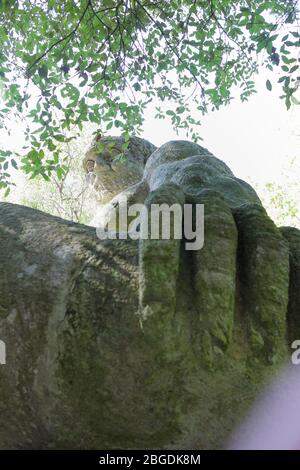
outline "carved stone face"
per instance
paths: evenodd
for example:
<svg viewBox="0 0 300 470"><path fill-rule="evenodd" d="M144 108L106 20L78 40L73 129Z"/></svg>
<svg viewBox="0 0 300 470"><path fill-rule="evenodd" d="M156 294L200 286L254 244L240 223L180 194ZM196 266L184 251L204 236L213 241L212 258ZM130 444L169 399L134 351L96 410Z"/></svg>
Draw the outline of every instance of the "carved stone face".
<svg viewBox="0 0 300 470"><path fill-rule="evenodd" d="M85 156L83 164L89 180L93 185L98 194L101 203L106 203L119 193L128 187L140 181L143 174L145 164L150 155L156 150L155 146L146 140L136 137L131 137L129 143L127 150L123 151L122 147L125 140L121 137L96 137Z"/></svg>

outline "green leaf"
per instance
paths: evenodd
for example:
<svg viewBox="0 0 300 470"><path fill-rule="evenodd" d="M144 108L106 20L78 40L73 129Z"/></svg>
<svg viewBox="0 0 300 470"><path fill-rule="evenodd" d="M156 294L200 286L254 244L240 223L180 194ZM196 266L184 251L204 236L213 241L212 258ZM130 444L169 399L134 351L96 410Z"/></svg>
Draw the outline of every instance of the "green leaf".
<svg viewBox="0 0 300 470"><path fill-rule="evenodd" d="M18 169L18 165L16 161L13 159L11 161L11 165L17 170Z"/></svg>
<svg viewBox="0 0 300 470"><path fill-rule="evenodd" d="M42 66L38 68L38 73L40 77L45 79L46 77L47 79L48 73L48 69L46 65L42 65Z"/></svg>
<svg viewBox="0 0 300 470"><path fill-rule="evenodd" d="M54 139L60 142L64 142L65 138L64 135L60 134L57 134L53 136Z"/></svg>
<svg viewBox="0 0 300 470"><path fill-rule="evenodd" d="M284 80L288 77L287 76L283 76L279 78L278 83L282 83L284 81L286 81Z"/></svg>
<svg viewBox="0 0 300 470"><path fill-rule="evenodd" d="M268 81L267 79L266 83L266 87L270 92L272 89L272 85L269 79Z"/></svg>
<svg viewBox="0 0 300 470"><path fill-rule="evenodd" d="M56 145L51 141L49 141L47 142L48 148L50 151L54 151L56 149Z"/></svg>

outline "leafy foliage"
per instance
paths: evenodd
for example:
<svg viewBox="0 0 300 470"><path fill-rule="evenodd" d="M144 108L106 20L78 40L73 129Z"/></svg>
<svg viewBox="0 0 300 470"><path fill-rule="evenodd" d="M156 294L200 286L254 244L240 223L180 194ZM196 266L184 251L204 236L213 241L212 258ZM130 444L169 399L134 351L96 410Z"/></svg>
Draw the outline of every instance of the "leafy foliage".
<svg viewBox="0 0 300 470"><path fill-rule="evenodd" d="M275 180L269 179L264 183L260 183L251 181L251 183L257 192L266 210L277 226L292 226L300 229L300 189L299 185L300 169L300 161L298 153L297 156L291 158L286 156L286 163L281 169L280 177Z"/></svg>
<svg viewBox="0 0 300 470"><path fill-rule="evenodd" d="M61 149L61 160L64 166L64 171L63 176L59 178L55 172L52 173L47 181L40 175L30 179L25 174L18 174L18 191L12 191L5 200L14 203L25 205L62 218L66 220L87 224L92 220L98 207L98 196L94 188L89 182L86 174L83 170L82 157L89 146L92 138L93 125L87 132L84 132L74 141L63 145ZM0 201L4 198L0 192Z"/></svg>
<svg viewBox="0 0 300 470"><path fill-rule="evenodd" d="M61 162L61 144L75 138L73 129L81 129L84 122L96 123L104 133L116 127L125 137L141 131L144 109L154 99L170 104L166 114L157 106L157 118L169 117L175 129L184 129L190 138L196 140L200 137L194 130L203 114L230 102L234 87L239 86L241 99L246 101L255 90L253 76L262 65L272 72L280 71L279 81L283 90L282 96L288 108L298 83L300 33L296 0L242 0L238 2L231 0L43 0L0 0L0 80L2 104L0 111L0 120L4 126L8 118L22 117L28 123L26 133L27 145L19 159L22 169L33 177L40 175L47 180L54 171L60 179L66 170ZM9 149L0 148L0 187L9 189L9 166L17 167L17 160ZM272 90L271 77L265 85ZM195 118L195 107L199 118Z"/></svg>

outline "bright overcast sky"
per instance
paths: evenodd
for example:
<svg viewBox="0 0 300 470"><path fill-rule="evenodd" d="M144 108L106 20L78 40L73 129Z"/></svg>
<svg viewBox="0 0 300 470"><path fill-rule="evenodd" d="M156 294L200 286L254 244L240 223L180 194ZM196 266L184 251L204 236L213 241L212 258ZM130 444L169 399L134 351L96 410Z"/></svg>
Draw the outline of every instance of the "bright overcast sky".
<svg viewBox="0 0 300 470"><path fill-rule="evenodd" d="M256 79L258 93L252 96L248 102L241 103L238 97L227 107L211 113L203 118L203 124L200 133L204 140L201 144L212 152L216 156L226 162L237 176L246 179L250 179L258 183L263 183L269 181L280 181L283 169L291 157L300 156L299 146L300 142L300 106L293 106L288 112L285 107L284 101L279 99L281 91L279 87L270 92L266 88L265 83L268 76L261 73ZM155 121L148 112L145 127L144 137L158 145L177 137L170 127L167 121ZM184 133L179 137L184 138Z"/></svg>

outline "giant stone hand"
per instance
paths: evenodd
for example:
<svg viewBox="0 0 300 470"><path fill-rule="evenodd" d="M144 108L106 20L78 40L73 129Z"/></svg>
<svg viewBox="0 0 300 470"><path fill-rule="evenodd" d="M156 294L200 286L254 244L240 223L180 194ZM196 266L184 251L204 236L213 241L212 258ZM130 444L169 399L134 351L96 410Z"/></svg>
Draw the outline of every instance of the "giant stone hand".
<svg viewBox="0 0 300 470"><path fill-rule="evenodd" d="M204 367L215 368L243 342L243 349L251 361L270 363L276 362L282 354L285 345L289 288L289 250L286 231L281 232L268 216L256 193L250 185L234 176L230 169L203 147L187 141L171 141L159 148L148 158L141 182L118 195L106 206L106 223L114 209L121 206L125 196L129 204L144 201L149 208L153 204L203 204L205 213L204 224L204 247L198 251L185 251L183 242L173 238L169 240L153 240L149 238L140 240L140 319L145 334L160 345L161 354L170 357L178 347L178 336L190 325L190 342L199 361Z"/></svg>

